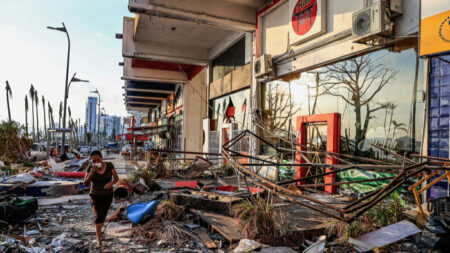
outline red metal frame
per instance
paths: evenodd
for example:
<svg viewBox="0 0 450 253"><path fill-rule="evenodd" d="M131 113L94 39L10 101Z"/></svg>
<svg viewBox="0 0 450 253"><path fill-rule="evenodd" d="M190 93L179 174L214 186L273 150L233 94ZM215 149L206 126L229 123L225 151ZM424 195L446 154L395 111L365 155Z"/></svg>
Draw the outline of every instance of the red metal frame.
<svg viewBox="0 0 450 253"><path fill-rule="evenodd" d="M307 123L319 123L323 122L327 124L327 152L339 153L340 131L340 125L341 117L339 113L331 113L329 114L312 115L306 116L301 116L297 117L296 131L297 135L296 143L302 146L297 148L302 151L306 150L305 146L307 145ZM306 167L296 166L295 171L295 178L298 179L306 176ZM336 174L325 175L325 183L334 183L336 179ZM325 186L325 192L330 193L336 193L336 185L330 186ZM327 155L326 158L326 164L336 164L339 162L337 160ZM297 152L296 157L296 163L305 163L305 161ZM334 171L332 169L326 168L326 172ZM299 184L306 183L303 181Z"/></svg>

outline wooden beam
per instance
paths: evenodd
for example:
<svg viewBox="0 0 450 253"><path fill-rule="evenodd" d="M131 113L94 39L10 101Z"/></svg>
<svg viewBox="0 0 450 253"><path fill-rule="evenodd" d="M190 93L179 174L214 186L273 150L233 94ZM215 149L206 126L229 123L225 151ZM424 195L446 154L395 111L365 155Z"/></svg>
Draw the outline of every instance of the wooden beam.
<svg viewBox="0 0 450 253"><path fill-rule="evenodd" d="M130 104L143 105L159 105L160 103L145 102L141 102L137 101L136 102L132 101L128 101L126 102Z"/></svg>
<svg viewBox="0 0 450 253"><path fill-rule="evenodd" d="M137 99L152 100L166 100L167 98L168 97L164 98L158 97L154 97L138 96L133 96L125 95L125 97L132 99ZM130 102L132 102L131 100Z"/></svg>
<svg viewBox="0 0 450 253"><path fill-rule="evenodd" d="M148 93L152 93L165 94L169 94L175 92L173 91L162 90L146 89L130 88L123 88L127 91L141 92Z"/></svg>

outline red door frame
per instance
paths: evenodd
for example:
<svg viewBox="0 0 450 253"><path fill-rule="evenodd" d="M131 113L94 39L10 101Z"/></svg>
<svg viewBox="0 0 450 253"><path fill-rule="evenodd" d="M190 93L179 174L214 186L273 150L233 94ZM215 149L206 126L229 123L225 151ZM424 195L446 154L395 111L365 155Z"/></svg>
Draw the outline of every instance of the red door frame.
<svg viewBox="0 0 450 253"><path fill-rule="evenodd" d="M307 145L307 123L318 123L323 122L327 124L327 152L339 153L340 133L340 125L341 117L339 113L331 113L329 114L312 115L306 116L301 116L297 117L296 130L297 136L296 143L302 146L296 148L302 151L306 150L305 146ZM298 179L305 177L306 173L306 167L296 166L295 171L295 178ZM325 176L325 183L334 183L336 179L336 174L330 174ZM325 192L330 193L336 193L336 185L325 186ZM336 164L339 162L337 160L327 155L326 158L326 164ZM305 160L299 155L301 154L296 153L296 163L305 163ZM326 172L332 171L335 169L326 168ZM305 183L304 181L301 181L300 184Z"/></svg>

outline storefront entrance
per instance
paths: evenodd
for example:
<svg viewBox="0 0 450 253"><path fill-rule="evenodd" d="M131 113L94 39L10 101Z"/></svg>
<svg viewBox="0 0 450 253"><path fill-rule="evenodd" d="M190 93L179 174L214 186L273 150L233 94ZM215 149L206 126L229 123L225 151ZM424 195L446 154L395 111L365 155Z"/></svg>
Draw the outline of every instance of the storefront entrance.
<svg viewBox="0 0 450 253"><path fill-rule="evenodd" d="M308 140L308 132L311 136L311 124L321 123L320 128L326 127L326 136L322 136L323 139L319 142L326 142L326 148L327 152L339 153L340 127L340 123L341 117L339 113L333 113L329 114L302 116L297 117L296 131L297 135L297 142L300 146L296 147L300 150L304 151L308 150L308 146L311 146L312 142ZM297 166L295 170L295 179L304 178L307 174L308 168L300 166ZM336 174L330 174L325 176L325 183L334 183L336 179ZM337 164L339 161L328 155L324 158L326 164ZM337 188L333 185L325 186L325 192L330 193L335 193ZM296 163L307 163L297 152L296 157ZM334 169L326 168L325 172L330 172ZM318 126L313 128L319 128ZM315 137L314 140L318 140ZM308 131L309 127L310 131Z"/></svg>

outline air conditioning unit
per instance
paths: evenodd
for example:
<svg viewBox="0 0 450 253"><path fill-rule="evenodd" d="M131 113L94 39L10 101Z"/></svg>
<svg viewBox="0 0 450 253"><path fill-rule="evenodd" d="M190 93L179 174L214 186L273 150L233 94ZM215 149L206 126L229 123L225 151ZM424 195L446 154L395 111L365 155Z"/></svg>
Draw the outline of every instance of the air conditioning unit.
<svg viewBox="0 0 450 253"><path fill-rule="evenodd" d="M364 43L368 41L372 40L380 36L387 35L393 30L389 28L390 24L387 20L386 11L386 2L380 1L368 7L355 12L352 17L352 21L353 25L352 32L353 42L360 43Z"/></svg>
<svg viewBox="0 0 450 253"><path fill-rule="evenodd" d="M272 62L272 58L271 55L265 54L257 58L254 64L254 74L256 78L258 78L272 74L273 74Z"/></svg>

